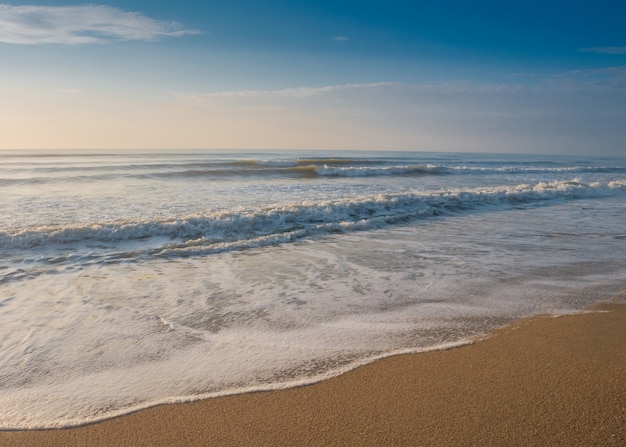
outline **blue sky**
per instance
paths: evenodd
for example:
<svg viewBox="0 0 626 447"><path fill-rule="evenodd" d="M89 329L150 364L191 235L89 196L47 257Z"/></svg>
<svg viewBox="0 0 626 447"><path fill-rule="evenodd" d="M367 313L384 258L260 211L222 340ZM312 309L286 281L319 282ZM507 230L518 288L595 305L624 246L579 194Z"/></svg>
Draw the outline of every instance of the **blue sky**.
<svg viewBox="0 0 626 447"><path fill-rule="evenodd" d="M0 148L267 148L428 150L625 155L626 131L626 4L618 1L432 1L175 1L109 1L91 4L53 1L0 2Z"/></svg>

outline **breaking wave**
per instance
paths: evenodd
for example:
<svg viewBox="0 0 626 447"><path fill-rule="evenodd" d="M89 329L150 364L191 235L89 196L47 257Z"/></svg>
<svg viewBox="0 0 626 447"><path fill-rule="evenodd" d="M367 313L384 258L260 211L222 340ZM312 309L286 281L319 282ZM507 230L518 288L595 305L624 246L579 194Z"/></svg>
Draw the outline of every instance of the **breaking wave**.
<svg viewBox="0 0 626 447"><path fill-rule="evenodd" d="M471 210L508 207L550 201L611 196L626 191L626 180L603 183L585 183L574 180L509 186L443 190L438 192L420 192L376 195L248 208L238 208L168 219L137 221L119 221L66 226L44 226L26 229L16 232L0 231L0 249L27 249L41 246L74 244L88 242L114 243L162 238L167 242L158 249L171 254L176 251L189 252L191 247L220 251L285 242L304 237L365 229L372 229L425 217L453 214Z"/></svg>

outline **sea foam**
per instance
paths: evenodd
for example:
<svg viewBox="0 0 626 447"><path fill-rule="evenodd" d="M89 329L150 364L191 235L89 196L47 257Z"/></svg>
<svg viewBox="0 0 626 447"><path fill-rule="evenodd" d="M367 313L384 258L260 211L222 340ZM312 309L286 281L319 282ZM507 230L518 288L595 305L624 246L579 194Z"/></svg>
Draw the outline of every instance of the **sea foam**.
<svg viewBox="0 0 626 447"><path fill-rule="evenodd" d="M1 153L0 212L0 429L65 427L100 420L157 404L311 383L388 355L449 347L470 342L521 316L542 313L574 313L622 288L626 277L624 223L626 162L582 158L575 162L559 157L472 154L177 151L111 151L90 153L33 151Z"/></svg>

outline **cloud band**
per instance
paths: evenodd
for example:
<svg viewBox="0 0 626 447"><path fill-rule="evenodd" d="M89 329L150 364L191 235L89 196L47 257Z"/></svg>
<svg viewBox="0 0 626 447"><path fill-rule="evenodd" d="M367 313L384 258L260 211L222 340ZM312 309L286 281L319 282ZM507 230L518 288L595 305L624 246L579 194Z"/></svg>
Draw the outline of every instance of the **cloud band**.
<svg viewBox="0 0 626 447"><path fill-rule="evenodd" d="M72 45L102 43L110 41L151 41L166 37L175 37L190 34L198 34L198 31L184 29L181 24L153 19L139 13L126 11L117 8L101 5L59 6L15 6L0 4L0 43L31 45L40 44L61 44Z"/></svg>
<svg viewBox="0 0 626 447"><path fill-rule="evenodd" d="M582 48L578 50L582 52L587 52L605 54L614 54L612 55L626 54L626 46L619 47L617 46L612 46L608 47L598 47Z"/></svg>

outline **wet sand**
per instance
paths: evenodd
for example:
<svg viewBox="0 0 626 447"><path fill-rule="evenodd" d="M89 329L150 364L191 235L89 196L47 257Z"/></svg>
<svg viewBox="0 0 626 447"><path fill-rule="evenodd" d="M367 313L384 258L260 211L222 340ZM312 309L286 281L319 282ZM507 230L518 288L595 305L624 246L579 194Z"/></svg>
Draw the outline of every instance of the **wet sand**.
<svg viewBox="0 0 626 447"><path fill-rule="evenodd" d="M597 305L592 313L559 317L538 317L520 321L470 346L443 351L397 356L375 362L333 379L305 387L212 399L192 403L160 406L99 423L71 429L32 431L0 432L0 446L483 446L626 446L626 308L623 297L618 302Z"/></svg>

